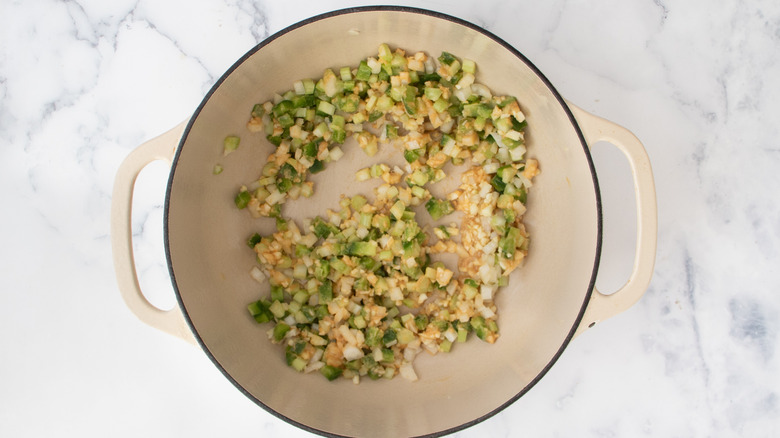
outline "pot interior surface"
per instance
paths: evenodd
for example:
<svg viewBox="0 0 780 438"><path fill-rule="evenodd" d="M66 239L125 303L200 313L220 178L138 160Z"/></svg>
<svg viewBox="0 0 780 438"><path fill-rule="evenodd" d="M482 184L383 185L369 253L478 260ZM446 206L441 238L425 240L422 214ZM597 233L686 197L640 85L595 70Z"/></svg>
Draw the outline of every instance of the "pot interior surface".
<svg viewBox="0 0 780 438"><path fill-rule="evenodd" d="M474 27L446 17L406 10L381 8L333 14L303 23L266 40L231 69L212 90L194 116L177 152L166 197L166 247L175 288L184 313L206 352L231 381L256 402L289 420L313 431L350 436L403 436L433 434L455 430L490 416L527 391L555 361L571 337L592 288L598 258L600 237L598 194L588 152L562 99L530 63L497 39ZM320 77L324 69L356 65L363 57L374 56L381 42L413 52L423 51L436 58L443 51L477 61L477 81L487 85L495 94L516 95L527 118L528 156L539 160L541 171L530 192L525 222L531 236L530 255L497 296L501 337L493 346L475 339L456 345L450 353L433 356L422 352L414 364L420 380L412 383L401 378L373 381L364 378L358 386L344 379L328 382L319 373L299 374L285 364L282 346L271 344L265 332L272 326L256 324L246 311L246 304L268 295L268 285L255 282L248 274L255 263L254 254L244 242L253 232L268 233L275 229L273 219L252 219L247 212L237 210L232 200L241 185L256 180L272 147L262 133L252 134L245 128L253 105L291 88L294 80ZM341 193L372 195L370 184L355 184L354 171L374 162L399 162L400 151L386 146L377 157L368 157L348 139L344 157L315 176L315 197L287 202L283 214L298 219L325 213L327 208L336 210ZM239 150L223 158L222 141L228 134L242 137ZM225 168L219 176L211 173L217 162Z"/></svg>

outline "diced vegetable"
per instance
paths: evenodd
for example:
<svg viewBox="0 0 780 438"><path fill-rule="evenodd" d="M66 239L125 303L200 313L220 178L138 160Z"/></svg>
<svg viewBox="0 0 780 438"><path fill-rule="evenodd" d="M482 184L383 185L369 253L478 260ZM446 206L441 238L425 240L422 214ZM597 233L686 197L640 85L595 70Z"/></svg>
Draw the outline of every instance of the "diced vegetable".
<svg viewBox="0 0 780 438"><path fill-rule="evenodd" d="M239 146L240 142L240 138L236 136L227 136L223 142L223 155L226 156L236 150Z"/></svg>
<svg viewBox="0 0 780 438"><path fill-rule="evenodd" d="M445 200L441 200L432 198L425 205L426 209L434 220L437 220L444 216L449 214L454 211L452 205L449 201Z"/></svg>
<svg viewBox="0 0 780 438"><path fill-rule="evenodd" d="M333 367L335 366L325 365L320 370L321 374L331 381L334 380L342 375L343 371L341 368Z"/></svg>

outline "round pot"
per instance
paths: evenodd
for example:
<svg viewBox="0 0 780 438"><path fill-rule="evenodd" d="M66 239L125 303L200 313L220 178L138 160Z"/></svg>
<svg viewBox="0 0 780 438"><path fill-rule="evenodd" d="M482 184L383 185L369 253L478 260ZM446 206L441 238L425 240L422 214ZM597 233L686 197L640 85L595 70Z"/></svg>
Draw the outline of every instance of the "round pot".
<svg viewBox="0 0 780 438"><path fill-rule="evenodd" d="M112 236L118 281L124 299L132 311L150 325L198 344L235 386L264 409L293 424L318 434L346 436L433 436L453 432L489 418L522 396L548 371L574 337L596 323L628 308L642 296L652 276L656 239L656 205L651 166L641 143L627 130L581 110L564 100L529 60L502 40L473 24L439 13L402 7L369 7L336 11L298 23L266 39L235 63L217 82L188 121L133 151L117 173L112 209ZM420 381L391 380L365 381L358 386L344 379L329 382L316 373L301 375L285 364L282 348L266 340L267 327L256 324L246 310L246 304L268 293L268 286L258 284L247 274L256 262L244 239L254 232L268 233L275 228L271 220L254 218L234 207L233 198L240 185L256 179L272 147L261 134L250 134L245 127L252 106L290 88L294 80L320 76L325 68L356 64L359 59L374 55L380 43L436 56L444 51L477 61L478 79L498 94L516 96L527 118L528 156L538 159L542 170L530 192L525 223L533 239L528 258L497 296L501 338L493 345L476 340L459 345L446 355L421 355L414 363ZM618 292L606 296L593 289L600 258L602 227L599 189L588 146L600 140L610 141L623 151L633 170L638 227L635 263L629 280ZM134 268L130 226L133 183L143 166L156 159L173 160L165 203L164 235L167 260L179 306L169 311L158 310L143 297ZM286 204L285 216L310 217L336 207L339 194L370 193L369 187L354 184L354 171L372 162L398 160L399 152L387 147L379 157L369 158L356 147L345 144L346 156L315 177L315 198ZM242 147L227 157L222 157L222 141L226 135L240 135ZM218 176L211 174L216 162L226 169Z"/></svg>

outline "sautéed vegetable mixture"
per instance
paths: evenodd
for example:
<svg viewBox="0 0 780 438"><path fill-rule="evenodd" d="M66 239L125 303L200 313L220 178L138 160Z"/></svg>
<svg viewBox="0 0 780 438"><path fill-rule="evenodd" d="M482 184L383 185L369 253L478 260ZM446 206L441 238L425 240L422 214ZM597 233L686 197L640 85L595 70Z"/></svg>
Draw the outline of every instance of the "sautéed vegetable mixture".
<svg viewBox="0 0 780 438"><path fill-rule="evenodd" d="M373 379L401 377L418 380L412 362L422 350L431 354L446 353L472 336L492 344L500 337L495 296L527 254L530 240L523 223L527 194L539 170L537 161L526 157L524 134L527 123L516 98L509 96L494 96L489 88L478 82L475 62L445 52L435 59L420 51L413 54L381 44L377 56L362 60L357 66L325 70L321 78L296 81L291 89L268 102L254 106L247 127L252 132L263 133L275 147L257 180L241 188L235 199L236 206L258 217L275 217L277 231L269 235L254 234L247 240L259 263L251 272L257 280L270 282L270 295L248 305L248 310L258 323L270 323L269 340L284 346L287 364L299 372L318 372L331 381L342 376L358 383L363 375ZM324 171L343 156L342 147L350 136L369 157L386 145L394 144L403 149L405 168L378 163L357 172L356 180L382 179L372 196L342 197L339 210L303 220L300 225L282 215L282 205L289 200L311 197L315 188L308 175ZM459 187L444 198L435 198L427 188L445 178L445 163L465 167ZM457 211L461 214L460 225L421 226L413 207L422 206L435 222ZM457 254L458 267L454 271L430 256L447 253ZM225 144L225 153L238 147L238 139L230 138Z"/></svg>

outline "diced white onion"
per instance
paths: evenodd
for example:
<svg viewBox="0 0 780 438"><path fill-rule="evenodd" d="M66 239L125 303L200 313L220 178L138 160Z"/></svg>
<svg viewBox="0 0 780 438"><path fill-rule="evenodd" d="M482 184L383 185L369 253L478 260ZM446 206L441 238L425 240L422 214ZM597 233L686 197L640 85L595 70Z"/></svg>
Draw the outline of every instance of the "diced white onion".
<svg viewBox="0 0 780 438"><path fill-rule="evenodd" d="M337 146L332 149L331 149L329 153L329 157L331 161L338 161L344 154L343 150L339 147Z"/></svg>
<svg viewBox="0 0 780 438"><path fill-rule="evenodd" d="M521 173L519 173L514 180L514 182L515 186L519 188L521 185L527 187L525 188L529 188L532 186L532 182Z"/></svg>
<svg viewBox="0 0 780 438"><path fill-rule="evenodd" d="M495 316L495 312L494 312L489 308L484 306L478 309L481 315L485 318L491 318Z"/></svg>
<svg viewBox="0 0 780 438"><path fill-rule="evenodd" d="M515 141L519 141L522 137L523 139L522 133L513 129L511 129L504 134L504 136L510 139Z"/></svg>
<svg viewBox="0 0 780 438"><path fill-rule="evenodd" d="M526 152L526 148L525 146L521 144L514 148L515 149L510 149L509 153L512 160L513 161L520 161L524 158L523 157Z"/></svg>
<svg viewBox="0 0 780 438"><path fill-rule="evenodd" d="M462 88L469 87L474 83L475 79L474 75L470 73L465 73L467 74L464 74L456 85L456 88L460 89Z"/></svg>
<svg viewBox="0 0 780 438"><path fill-rule="evenodd" d="M314 371L316 371L323 367L326 363L319 361L313 361L315 362L311 362L303 369L304 373L310 373ZM320 351L322 350L317 350Z"/></svg>
<svg viewBox="0 0 780 438"><path fill-rule="evenodd" d="M486 85L476 83L471 85L471 89L474 94L490 99L492 98L492 94L489 88Z"/></svg>
<svg viewBox="0 0 780 438"><path fill-rule="evenodd" d="M482 284L480 288L480 292L483 300L492 300L495 287L495 286L492 285Z"/></svg>
<svg viewBox="0 0 780 438"><path fill-rule="evenodd" d="M372 74L378 74L380 73L382 68L382 64L375 58L369 58L366 60L369 68L371 68Z"/></svg>
<svg viewBox="0 0 780 438"><path fill-rule="evenodd" d="M495 174L500 166L498 162L489 162L483 166L483 170L488 174Z"/></svg>
<svg viewBox="0 0 780 438"><path fill-rule="evenodd" d="M494 252L497 248L498 244L496 240L492 240L483 248L483 252L486 253L490 254Z"/></svg>
<svg viewBox="0 0 780 438"><path fill-rule="evenodd" d="M262 283L264 282L266 278L265 276L260 269L256 266L254 266L250 271L250 276L258 282Z"/></svg>
<svg viewBox="0 0 780 438"><path fill-rule="evenodd" d="M403 352L404 360L411 363L420 351L420 342L419 338L418 338L408 344L407 345Z"/></svg>
<svg viewBox="0 0 780 438"><path fill-rule="evenodd" d="M274 205L285 199L286 195L276 190L275 190L266 198L266 202L270 205Z"/></svg>
<svg viewBox="0 0 780 438"><path fill-rule="evenodd" d="M498 146L500 148L506 148L506 146L502 141L501 134L500 136L497 132L493 132L491 135Z"/></svg>
<svg viewBox="0 0 780 438"><path fill-rule="evenodd" d="M389 296L392 300L396 301L400 301L404 299L404 297L401 289L397 287L396 287L389 289Z"/></svg>
<svg viewBox="0 0 780 438"><path fill-rule="evenodd" d="M401 376L407 380L412 381L417 381L418 378L411 364L409 363L403 363L399 369Z"/></svg>
<svg viewBox="0 0 780 438"><path fill-rule="evenodd" d="M343 351L343 355L345 360L349 361L356 360L362 358L364 354L361 349L354 346L346 346Z"/></svg>
<svg viewBox="0 0 780 438"><path fill-rule="evenodd" d="M462 102L467 102L472 93L470 84L462 88L456 89L454 90L453 94Z"/></svg>
<svg viewBox="0 0 780 438"><path fill-rule="evenodd" d="M304 85L302 81L298 80L293 83L293 87L297 95L304 95L305 93L305 89Z"/></svg>
<svg viewBox="0 0 780 438"><path fill-rule="evenodd" d="M456 332L450 328L448 330L444 332L444 336L448 341L452 342L456 341L458 336Z"/></svg>
<svg viewBox="0 0 780 438"><path fill-rule="evenodd" d="M430 74L436 71L436 67L434 59L431 57L427 57L424 63L425 69L426 74Z"/></svg>

